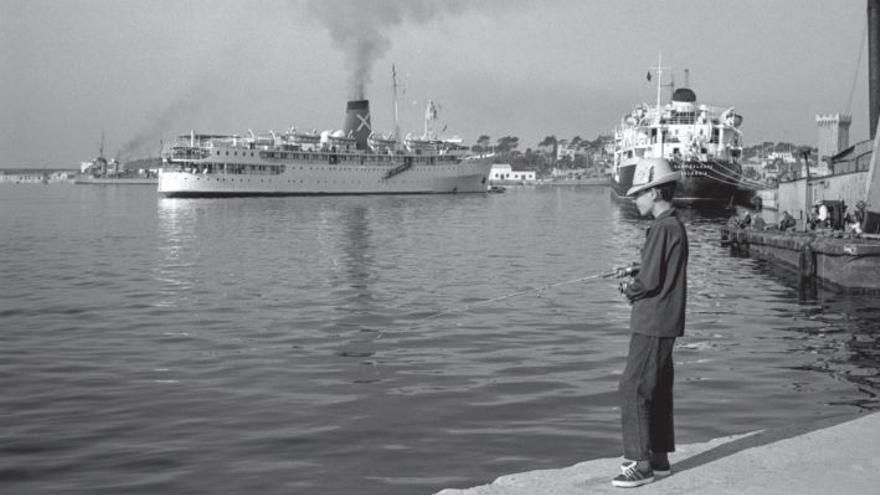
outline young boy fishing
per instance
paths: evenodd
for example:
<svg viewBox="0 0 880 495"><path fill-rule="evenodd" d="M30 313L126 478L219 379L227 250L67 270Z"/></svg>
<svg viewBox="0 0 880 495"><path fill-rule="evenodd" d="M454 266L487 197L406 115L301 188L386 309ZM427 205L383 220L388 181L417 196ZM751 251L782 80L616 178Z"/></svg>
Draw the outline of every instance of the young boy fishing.
<svg viewBox="0 0 880 495"><path fill-rule="evenodd" d="M632 305L630 326L632 331L626 366L620 382L621 410L624 461L619 475L611 481L617 487L636 487L652 482L655 476L668 475L671 470L667 453L675 451L673 416L673 348L676 338L683 335L685 316L688 252L687 232L671 203L680 174L663 159L643 159L637 164L632 186L626 196L634 197L640 216L652 215L654 219L642 248L640 266L632 281L621 283L621 291Z"/></svg>

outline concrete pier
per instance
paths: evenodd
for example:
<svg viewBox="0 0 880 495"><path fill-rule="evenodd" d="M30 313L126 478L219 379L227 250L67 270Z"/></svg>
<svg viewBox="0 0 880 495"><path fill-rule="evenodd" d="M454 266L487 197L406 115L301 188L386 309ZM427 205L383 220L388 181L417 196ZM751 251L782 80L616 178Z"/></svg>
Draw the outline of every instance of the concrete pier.
<svg viewBox="0 0 880 495"><path fill-rule="evenodd" d="M829 494L868 495L878 494L880 479L880 412L822 420L810 423L716 439L703 443L682 445L670 456L673 474L636 489L614 488L609 481L619 472L620 458L607 458L588 461L564 468L528 472L503 476L490 484L466 489L445 489L435 495L590 495L636 493L640 495L663 494L725 495L729 494L774 495L793 493L803 495L825 495Z"/></svg>
<svg viewBox="0 0 880 495"><path fill-rule="evenodd" d="M722 244L740 252L774 261L797 271L804 278L816 278L827 285L846 290L880 290L880 241L873 239L855 239L837 238L815 233L781 232L777 230L757 230L725 227L721 231Z"/></svg>

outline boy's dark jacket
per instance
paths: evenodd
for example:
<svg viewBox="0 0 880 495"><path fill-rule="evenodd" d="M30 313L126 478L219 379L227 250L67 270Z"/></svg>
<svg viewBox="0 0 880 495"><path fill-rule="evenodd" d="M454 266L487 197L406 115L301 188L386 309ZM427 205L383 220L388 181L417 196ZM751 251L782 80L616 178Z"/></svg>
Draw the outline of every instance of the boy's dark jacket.
<svg viewBox="0 0 880 495"><path fill-rule="evenodd" d="M647 233L647 237L641 253L641 266L634 280L625 291L626 297L632 302L631 325L632 332L657 337L678 337L683 335L685 319L686 293L687 285L688 241L686 231L674 208L670 208L659 215Z"/></svg>

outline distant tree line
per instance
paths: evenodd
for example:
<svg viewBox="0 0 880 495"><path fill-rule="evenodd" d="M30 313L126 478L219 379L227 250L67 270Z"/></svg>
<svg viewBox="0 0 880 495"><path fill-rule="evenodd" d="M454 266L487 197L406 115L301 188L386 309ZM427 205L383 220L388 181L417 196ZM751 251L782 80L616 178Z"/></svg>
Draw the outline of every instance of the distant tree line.
<svg viewBox="0 0 880 495"><path fill-rule="evenodd" d="M780 142L776 143L771 141L764 142L743 148L743 157L746 159L767 157L774 153L780 154L790 152L795 159L802 159L805 154L814 158L817 152L817 148L805 145L796 145L792 143L784 142Z"/></svg>
<svg viewBox="0 0 880 495"><path fill-rule="evenodd" d="M493 162L510 164L514 170L522 170L535 171L538 177L550 176L552 169L574 169L587 170L590 175L602 175L606 167L610 165L611 157L607 150L611 141L611 136L605 135L597 136L593 141L576 135L570 139L559 139L554 135L547 136L533 148L519 149L519 138L515 136L505 136L498 138L493 142L490 136L480 135L471 150L478 153L494 153Z"/></svg>

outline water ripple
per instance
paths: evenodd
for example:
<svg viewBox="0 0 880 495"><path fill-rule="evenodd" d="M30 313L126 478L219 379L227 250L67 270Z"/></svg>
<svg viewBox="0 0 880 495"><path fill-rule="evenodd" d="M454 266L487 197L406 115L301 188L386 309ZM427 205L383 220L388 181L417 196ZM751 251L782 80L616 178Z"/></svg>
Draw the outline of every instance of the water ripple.
<svg viewBox="0 0 880 495"><path fill-rule="evenodd" d="M25 187L0 186L0 279L0 383L5 399L0 426L0 491L7 493L427 493L444 487L482 484L504 473L570 464L591 456L614 456L619 450L617 383L624 367L630 307L616 294L616 281L597 280L536 291L532 289L601 272L636 259L648 223L611 202L604 188L526 188L489 196L282 198L203 200L160 199L148 188L45 187L37 194ZM870 297L802 293L789 274L756 260L731 256L717 243L717 227L725 220L685 211L692 251L687 331L676 347L676 399L680 441L690 442L856 409L877 409L880 386L879 304Z"/></svg>

